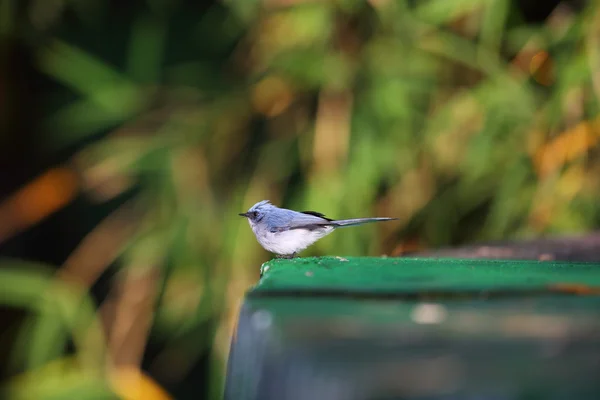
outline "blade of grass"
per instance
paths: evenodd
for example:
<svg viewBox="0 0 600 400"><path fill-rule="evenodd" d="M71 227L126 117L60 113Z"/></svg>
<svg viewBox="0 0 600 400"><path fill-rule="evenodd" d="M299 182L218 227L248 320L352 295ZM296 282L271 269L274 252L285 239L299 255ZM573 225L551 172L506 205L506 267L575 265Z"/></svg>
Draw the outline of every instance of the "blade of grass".
<svg viewBox="0 0 600 400"><path fill-rule="evenodd" d="M63 107L44 121L44 125L51 131L55 133L47 143L51 146L57 146L57 140L59 145L67 145L92 135L100 133L105 130L115 127L126 120L130 116L130 112L122 112L118 110L110 110L100 106L95 102L87 98L83 98L75 101Z"/></svg>
<svg viewBox="0 0 600 400"><path fill-rule="evenodd" d="M73 291L71 287L50 277L47 268L36 270L32 268L39 265L20 261L7 262L0 271L0 302L15 307L23 308L35 312L38 316L31 332L31 341L25 355L27 369L34 369L55 358L62 353L69 335L73 338L82 368L93 371L101 367L104 356L104 344L101 327L95 316L95 308L90 298ZM94 338L93 342L88 346L84 344L90 339L90 334Z"/></svg>
<svg viewBox="0 0 600 400"><path fill-rule="evenodd" d="M484 46L487 51L485 55L480 53L480 57L491 56L495 57L496 61L499 61L500 49L504 27L508 13L509 4L507 0L493 0L484 8L483 19L480 34L480 43Z"/></svg>
<svg viewBox="0 0 600 400"><path fill-rule="evenodd" d="M146 14L137 18L133 25L130 39L127 63L127 69L128 73L134 80L145 83L155 83L159 81L162 68L162 63L167 31L165 22L151 15Z"/></svg>
<svg viewBox="0 0 600 400"><path fill-rule="evenodd" d="M440 25L449 22L473 11L489 2L488 0L456 0L452 1L442 0L430 0L428 1L420 1L414 12L416 16L431 23Z"/></svg>
<svg viewBox="0 0 600 400"><path fill-rule="evenodd" d="M147 94L140 91L138 87L124 76L101 60L86 52L68 44L57 40L50 45L42 49L38 54L38 63L41 70L45 73L83 96L89 103L78 104L64 112L63 117L72 117L78 111L90 111L93 103L107 114L107 118L115 120L124 120L131 117L140 111L146 102ZM80 119L79 124L83 124Z"/></svg>

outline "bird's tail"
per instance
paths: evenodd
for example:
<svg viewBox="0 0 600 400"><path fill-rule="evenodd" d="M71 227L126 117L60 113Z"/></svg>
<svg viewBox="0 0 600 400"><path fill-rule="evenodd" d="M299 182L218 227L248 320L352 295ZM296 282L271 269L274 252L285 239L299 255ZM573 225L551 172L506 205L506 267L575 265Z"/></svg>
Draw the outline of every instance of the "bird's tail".
<svg viewBox="0 0 600 400"><path fill-rule="evenodd" d="M373 218L358 218L354 219L336 220L332 221L332 225L339 227L343 227L359 225L367 223L387 221L393 220L397 220L399 218L378 217Z"/></svg>

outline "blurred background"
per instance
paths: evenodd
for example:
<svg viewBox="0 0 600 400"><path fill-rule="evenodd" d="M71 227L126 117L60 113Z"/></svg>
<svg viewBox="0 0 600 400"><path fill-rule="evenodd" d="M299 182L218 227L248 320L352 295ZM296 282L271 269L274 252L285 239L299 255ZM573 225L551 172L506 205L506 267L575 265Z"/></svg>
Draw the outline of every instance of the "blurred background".
<svg viewBox="0 0 600 400"><path fill-rule="evenodd" d="M0 347L3 388L12 398L43 399L219 399L228 349L243 294L258 278L260 264L271 258L255 241L245 219L236 216L263 198L289 208L320 211L333 218L396 216L399 222L361 227L326 237L301 255L404 255L415 251L499 239L519 239L594 231L600 224L600 5L597 1L475 0L128 0L0 0Z"/></svg>

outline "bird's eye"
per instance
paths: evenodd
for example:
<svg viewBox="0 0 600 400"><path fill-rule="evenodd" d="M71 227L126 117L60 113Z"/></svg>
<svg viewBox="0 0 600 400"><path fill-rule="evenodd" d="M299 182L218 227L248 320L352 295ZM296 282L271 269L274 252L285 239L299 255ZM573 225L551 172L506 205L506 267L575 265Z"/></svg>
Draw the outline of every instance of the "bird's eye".
<svg viewBox="0 0 600 400"><path fill-rule="evenodd" d="M254 218L256 218L258 215L259 214L255 211L251 213L251 217Z"/></svg>

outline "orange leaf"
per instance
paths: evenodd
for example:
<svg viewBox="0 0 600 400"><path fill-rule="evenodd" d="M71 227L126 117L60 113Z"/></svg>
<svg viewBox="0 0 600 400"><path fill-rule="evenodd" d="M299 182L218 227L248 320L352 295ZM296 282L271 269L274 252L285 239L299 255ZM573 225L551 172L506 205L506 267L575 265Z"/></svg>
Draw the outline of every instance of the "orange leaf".
<svg viewBox="0 0 600 400"><path fill-rule="evenodd" d="M544 177L562 167L566 162L571 161L581 156L598 143L600 136L600 119L593 121L585 121L581 122L574 127L565 131L555 138L541 147L534 155L534 162L536 170L539 176Z"/></svg>
<svg viewBox="0 0 600 400"><path fill-rule="evenodd" d="M0 227L0 242L16 233L40 221L68 204L76 195L78 191L78 184L75 172L65 167L58 167L49 170L36 178L13 194L0 205L0 218L3 222Z"/></svg>

